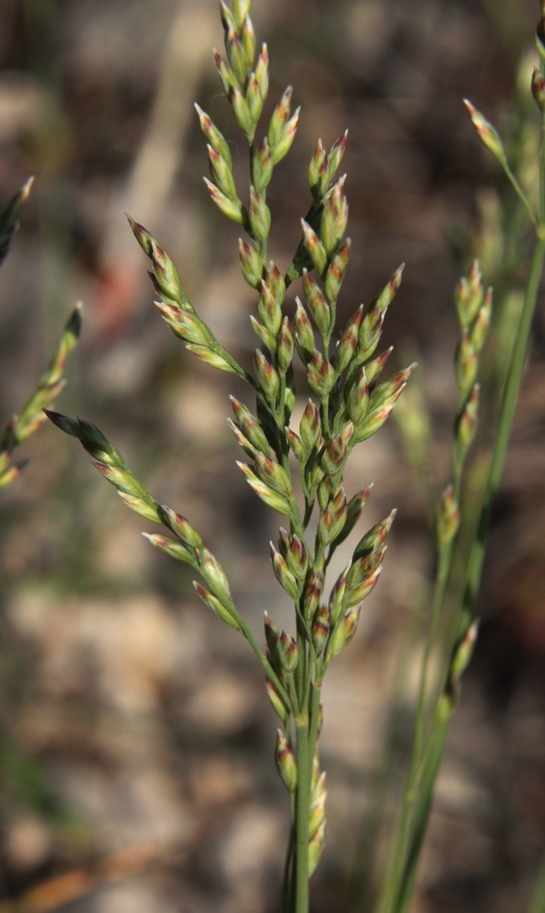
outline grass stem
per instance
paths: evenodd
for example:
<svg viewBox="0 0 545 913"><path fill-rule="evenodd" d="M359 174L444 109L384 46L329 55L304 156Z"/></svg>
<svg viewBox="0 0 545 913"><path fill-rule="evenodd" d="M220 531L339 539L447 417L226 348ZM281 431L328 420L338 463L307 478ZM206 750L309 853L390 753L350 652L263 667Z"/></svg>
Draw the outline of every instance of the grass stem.
<svg viewBox="0 0 545 913"><path fill-rule="evenodd" d="M295 908L293 913L309 913L309 837L310 787L312 771L312 758L309 751L309 727L307 718L297 722L296 726L297 746L297 765L298 775L296 797L295 885Z"/></svg>

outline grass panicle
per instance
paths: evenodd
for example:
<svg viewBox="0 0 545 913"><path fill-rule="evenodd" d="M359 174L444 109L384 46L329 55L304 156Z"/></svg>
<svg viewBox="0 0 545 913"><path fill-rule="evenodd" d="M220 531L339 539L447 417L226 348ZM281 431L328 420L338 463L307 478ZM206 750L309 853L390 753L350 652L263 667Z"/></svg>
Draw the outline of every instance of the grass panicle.
<svg viewBox="0 0 545 913"><path fill-rule="evenodd" d="M238 255L242 277L256 296L250 322L257 341L253 357L244 365L226 349L186 294L174 263L148 230L130 217L131 230L151 265L149 273L162 318L191 354L221 372L233 374L246 384L249 402L230 397L233 416L227 420L244 457L237 463L256 496L283 518L276 541L269 544L272 572L294 610L291 630L280 629L265 612L263 648L238 609L226 573L190 521L176 511L159 503L127 466L119 452L95 425L47 410L48 417L67 434L78 439L127 506L147 520L162 525L166 533L143 534L157 550L192 567L199 579L194 583L198 597L221 620L247 640L264 669L268 697L279 722L274 760L286 792L291 817L281 913L309 913L309 880L319 864L326 840L326 785L318 748L323 718L321 691L327 670L354 638L363 604L381 576L395 509L364 533L358 527L372 485L351 492L344 481L353 449L375 435L389 418L416 365L384 375L392 347L380 349L386 314L401 286L403 266L396 268L370 306L357 305L344 325L338 324L337 303L350 258L346 177L339 172L347 142L346 132L328 148L318 139L308 166L309 205L300 222L300 238L290 260L282 266L269 259L269 239L274 227L267 197L277 166L291 150L301 114L290 85L269 107L269 57L265 43L258 47L251 19L251 0L234 0L231 7L219 0L225 52L213 51L219 79L248 152L247 185L236 178L230 143L203 108L195 107L207 148L209 175L205 180L212 201L223 215L241 227ZM433 596L427 617L411 758L387 865L375 908L380 913L407 913L448 728L459 697L461 678L474 650L478 627L475 606L492 499L499 483L525 358L545 252L545 183L542 176L537 213L522 187L499 133L469 101L465 103L483 145L497 158L528 214L536 236L523 307L509 361L478 524L472 529L466 579L457 599L452 599L453 563L464 522L464 481L479 418L482 358L492 313L492 291L484 285L477 261L459 283L454 297L460 332L453 363L458 402L453 431L450 478L436 502L434 531L436 572ZM541 68L533 75L532 90L545 132L543 19L537 34ZM342 544L348 559L342 572L331 579L331 558ZM422 421L411 433L418 446L420 467L427 429ZM441 661L438 679L431 675L432 661L438 653ZM58 364L43 391L60 380ZM298 396L305 404L298 422L294 414ZM264 123L265 107L273 111Z"/></svg>
<svg viewBox="0 0 545 913"><path fill-rule="evenodd" d="M202 579L194 584L199 597L220 619L249 639L265 670L268 694L282 725L278 738L275 761L290 798L292 832L284 893L286 913L307 913L309 880L320 860L325 841L325 777L320 768L318 742L321 720L320 692L328 665L346 648L356 633L361 605L379 579L385 553L385 540L395 513L360 539L342 576L330 583L331 596L326 596L326 571L334 551L353 533L371 489L347 493L344 482L345 467L354 447L376 433L388 418L414 366L382 380L381 372L390 351L372 358L380 342L385 313L400 286L401 268L395 272L367 312L360 305L344 328L337 326L337 300L349 260L350 242L345 237L348 214L344 176L337 175L347 142L345 133L327 152L319 140L310 162L308 180L311 200L301 224L301 241L284 270L268 259L267 246L272 223L266 195L277 164L287 155L295 137L300 111L292 108L292 87L286 88L263 129L260 119L268 93L268 56L264 44L258 57L247 4L221 4L226 56L214 54L219 76L237 123L249 144L249 193L236 185L229 144L207 113L197 106L197 114L207 145L210 176L206 181L213 202L226 217L242 225L246 236L238 241L241 275L258 296L251 322L258 342L250 371L226 350L183 291L175 265L146 228L130 218L131 229L151 265L150 274L162 318L191 353L218 370L233 373L245 381L255 397L255 408L232 398L233 416L229 423L247 460L238 463L251 488L266 505L288 519L271 548L272 572L294 606L294 629L279 633L266 615L266 651L261 651L235 605L225 573L191 525L177 513L161 505L134 476L119 453L93 424L48 411L49 418L63 431L79 439L103 477L115 487L126 505L147 519L163 525L175 537L145 534L155 548L193 567ZM297 393L294 359L301 361L307 402L299 428L291 424ZM303 283L293 319L286 310L288 287L298 279Z"/></svg>

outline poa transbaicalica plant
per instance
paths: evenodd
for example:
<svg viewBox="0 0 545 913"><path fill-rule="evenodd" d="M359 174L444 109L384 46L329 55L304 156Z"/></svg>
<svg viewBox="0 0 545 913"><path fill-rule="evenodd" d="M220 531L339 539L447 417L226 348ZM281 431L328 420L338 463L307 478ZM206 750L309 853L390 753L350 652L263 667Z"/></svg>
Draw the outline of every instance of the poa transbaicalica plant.
<svg viewBox="0 0 545 913"><path fill-rule="evenodd" d="M257 496L284 519L276 543L270 547L273 572L294 608L292 630L278 630L273 619L265 614L265 642L261 647L235 603L226 573L189 519L157 501L126 465L120 453L94 424L50 412L50 418L64 431L80 440L102 475L115 486L124 503L147 520L162 525L168 533L145 534L155 548L195 569L197 594L219 619L244 637L264 668L267 693L280 722L276 745L276 765L288 794L291 816L282 904L283 913L308 913L310 878L319 863L325 841L325 774L320 765L319 740L322 725L321 688L329 666L349 644L356 631L362 604L379 579L394 511L362 535L356 528L371 489L345 490L345 469L354 449L381 429L405 386L413 367L384 376L391 349L379 349L385 315L401 283L401 267L394 272L369 308L357 307L345 326L337 323L337 302L350 257L350 241L345 237L348 209L340 168L346 144L346 133L327 150L319 139L308 166L310 205L301 223L301 239L290 263L282 266L270 260L266 251L272 223L266 195L276 166L291 150L300 112L291 108L292 88L287 87L266 124L260 122L269 87L269 62L266 44L258 50L250 17L251 0L233 0L232 9L220 0L226 55L214 54L220 81L249 149L249 189L236 186L230 145L207 113L196 106L201 128L207 142L210 178L205 180L213 202L226 217L240 225L239 256L243 278L255 292L256 312L250 318L258 343L251 367L243 366L226 350L185 294L173 262L144 227L131 219L132 231L151 263L150 273L162 317L191 354L220 371L245 381L249 395L246 404L231 396L233 416L228 422L245 457L238 465ZM429 705L428 668L449 575L461 509L462 471L476 428L479 394L476 371L490 320L491 293L484 290L478 266L473 267L456 292L461 338L454 358L460 399L454 434L453 479L439 499L436 528L437 578L422 672L412 760L388 872L377 900L381 913L397 913L408 908L434 784L461 677L475 642L474 599L482 564L482 542L491 497L499 479L510 422L510 401L502 407L500 451L493 461L464 600L445 659L441 686ZM350 536L353 540L350 559L337 579L328 573L334 553ZM540 202L537 261L543 262L545 206ZM492 127L471 107L475 123L489 149ZM518 384L527 337L518 345L512 384ZM539 106L544 111L545 74L538 74ZM299 421L294 419L297 394L306 402Z"/></svg>

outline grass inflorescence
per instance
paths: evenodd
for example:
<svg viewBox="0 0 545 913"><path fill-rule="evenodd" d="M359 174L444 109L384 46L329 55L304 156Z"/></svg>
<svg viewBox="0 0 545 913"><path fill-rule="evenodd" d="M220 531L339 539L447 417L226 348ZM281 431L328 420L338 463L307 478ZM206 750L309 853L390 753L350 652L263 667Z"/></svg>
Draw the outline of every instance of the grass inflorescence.
<svg viewBox="0 0 545 913"><path fill-rule="evenodd" d="M345 177L340 171L348 137L345 132L328 149L318 140L308 165L309 206L300 224L300 239L291 259L282 266L269 258L268 247L274 225L267 199L276 166L290 153L301 113L292 103L293 89L287 86L267 120L263 114L269 93L269 55L265 44L258 48L251 19L251 0L233 0L232 7L220 0L225 53L213 52L220 82L248 148L248 187L235 178L230 141L201 107L195 106L207 147L210 178L204 178L212 201L223 215L241 227L238 255L242 276L256 298L250 322L258 344L251 364L245 366L222 344L185 292L176 267L148 229L130 217L131 230L151 265L150 274L162 318L191 354L218 371L237 376L248 387L248 403L232 396L230 426L244 456L238 465L257 497L283 518L276 541L270 544L271 569L294 610L291 630L280 629L266 612L262 646L239 610L225 570L190 520L157 500L128 467L120 453L95 425L47 410L50 418L61 430L78 439L127 506L165 531L144 535L156 549L194 569L196 595L222 621L245 638L264 669L267 694L279 721L274 761L287 793L291 818L282 901L282 913L309 913L309 880L319 864L325 844L326 785L318 748L323 719L321 691L328 668L355 637L362 605L380 577L395 510L362 534L358 524L372 490L369 483L352 492L345 485L346 468L355 448L377 433L389 418L416 365L386 374L391 348L380 349L385 316L400 287L403 266L395 270L368 309L358 305L344 325L338 322L338 300L351 256ZM533 210L510 164L499 134L470 101L466 103L479 137L500 163L528 213L536 235L524 306L508 369L478 524L473 533L464 588L452 613L448 644L443 644L440 680L431 682L430 667L445 606L464 507L464 474L478 422L481 355L491 319L492 297L475 262L455 292L460 335L454 358L458 403L454 424L451 478L438 499L435 522L436 574L432 603L427 618L411 759L387 867L376 901L379 913L401 913L408 910L448 727L459 697L461 677L472 655L477 633L475 602L492 499L499 482L521 377L545 250L545 195L542 187L537 211ZM540 69L533 76L532 89L541 117L545 118L545 56L542 39L545 17L543 12L538 39ZM350 556L341 574L331 574L331 559L341 544Z"/></svg>

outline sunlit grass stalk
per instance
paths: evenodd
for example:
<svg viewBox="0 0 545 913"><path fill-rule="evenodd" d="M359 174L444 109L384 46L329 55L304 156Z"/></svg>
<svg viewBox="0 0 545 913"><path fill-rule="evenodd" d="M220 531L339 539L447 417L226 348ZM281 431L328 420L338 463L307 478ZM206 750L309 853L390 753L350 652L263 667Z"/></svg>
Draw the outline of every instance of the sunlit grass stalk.
<svg viewBox="0 0 545 913"><path fill-rule="evenodd" d="M438 505L435 527L436 547L436 570L432 601L420 670L420 678L409 772L387 872L378 903L378 910L397 910L399 906L398 892L402 889L404 865L408 854L420 790L426 779L430 708L429 680L432 655L436 648L440 621L451 570L457 532L460 524L462 483L464 466L476 430L479 398L477 375L480 354L485 341L490 321L492 300L491 290L484 292L478 265L474 263L467 278L462 278L456 291L456 301L461 333L455 357L456 376L459 393L459 405L454 428L452 481L443 492Z"/></svg>
<svg viewBox="0 0 545 913"><path fill-rule="evenodd" d="M545 23L542 19L538 32L541 72L534 71L532 90L542 117L542 139L539 164L539 208L536 216L510 166L498 133L470 103L466 103L476 129L485 146L496 156L526 209L536 230L536 238L530 262L523 306L506 376L487 478L482 497L480 512L470 551L463 597L459 605L451 647L446 653L447 662L444 669L439 697L432 699L432 723L430 733L425 732L426 716L429 711L428 684L428 668L449 583L455 544L454 536L442 541L438 535L437 566L434 594L422 666L411 761L401 814L395 831L392 854L378 903L379 913L407 913L414 888L417 868L431 808L435 783L442 759L450 722L458 698L459 680L473 650L476 634L475 605L481 579L492 504L501 479L529 345L530 335L545 257L545 81L544 77L545 55L540 37ZM452 496L456 511L461 507L463 461L455 457Z"/></svg>
<svg viewBox="0 0 545 913"><path fill-rule="evenodd" d="M393 913L407 913L414 887L417 866L431 808L433 793L445 746L456 695L447 695L444 713L439 713L424 749L421 740L417 741L426 707L425 695L421 690L409 779L404 801L403 827L400 832L395 864L392 868L392 880L387 880L388 901L383 910ZM491 508L502 474L527 352L531 327L545 256L545 242L538 238L532 255L523 310L507 376L495 441L477 528L470 554L463 600L455 629L455 643L463 643L463 638L471 629L475 616L475 603L481 579ZM439 555L430 633L435 631L447 588L452 561L453 549L452 544ZM443 701L448 687L448 665L444 673ZM428 656L429 637L425 649Z"/></svg>
<svg viewBox="0 0 545 913"><path fill-rule="evenodd" d="M430 811L435 782L440 766L456 696L447 695L446 701L453 707L445 708L446 718L440 713L426 742L424 738L425 715L428 710L427 693L427 670L448 585L455 543L449 543L438 552L438 564L429 631L426 641L408 783L404 797L401 822L397 829L388 877L383 881L384 899L379 909L385 913L405 913L410 902L421 847ZM545 241L537 239L532 256L523 311L507 377L495 441L477 528L470 554L463 600L455 629L455 643L461 644L471 629L475 616L475 603L481 578L492 503L501 478L525 361L534 311L545 257ZM443 699L448 689L448 671L452 656L450 652L444 674Z"/></svg>

